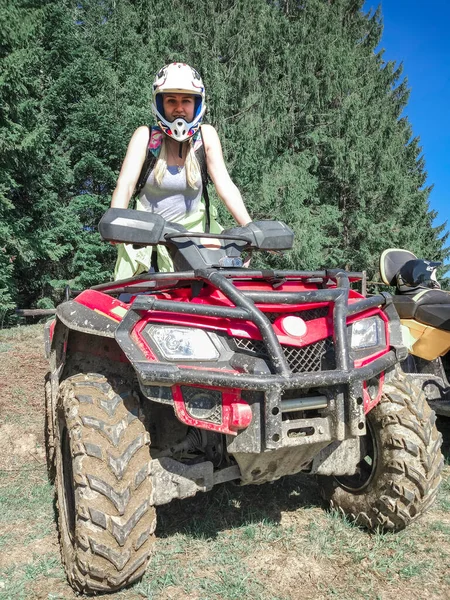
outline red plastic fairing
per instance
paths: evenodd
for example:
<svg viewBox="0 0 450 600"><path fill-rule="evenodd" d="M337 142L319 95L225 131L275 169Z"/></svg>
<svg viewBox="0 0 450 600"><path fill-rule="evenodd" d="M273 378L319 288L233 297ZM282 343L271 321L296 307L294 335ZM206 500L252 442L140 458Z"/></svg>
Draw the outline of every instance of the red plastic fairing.
<svg viewBox="0 0 450 600"><path fill-rule="evenodd" d="M306 291L317 290L318 288L317 284L310 283L306 283L296 280L287 280L276 287L276 291L281 292L287 292ZM272 285L266 281L262 280L244 281L246 280L234 280L233 283L236 288L251 291L275 291Z"/></svg>
<svg viewBox="0 0 450 600"><path fill-rule="evenodd" d="M53 339L56 322L56 319L53 319L48 329L49 338L49 342L51 346L51 344Z"/></svg>
<svg viewBox="0 0 450 600"><path fill-rule="evenodd" d="M378 309L373 309L362 315L364 316L358 315L348 320L348 324L358 320L376 315L380 317L385 322L386 348L377 352L360 360L355 360L355 367L358 368L363 367L369 363L386 354L390 348L390 341L388 323L389 323L388 319L384 313ZM364 409L365 415L376 406L380 402L385 378L384 373L380 373L378 377L378 389L377 393L374 397L369 394L367 382L363 381L363 389Z"/></svg>
<svg viewBox="0 0 450 600"><path fill-rule="evenodd" d="M120 322L127 311L129 307L128 305L108 295L95 290L88 289L80 293L74 300L74 301L87 307L116 321Z"/></svg>
<svg viewBox="0 0 450 600"><path fill-rule="evenodd" d="M227 318L210 317L195 315L195 328L222 332L231 337L241 337L249 339L262 340L261 335L257 327L253 323L245 321L233 321ZM274 330L281 344L301 347L318 341L332 335L333 331L332 319L328 317L322 317L306 323L306 333L301 338L287 335L281 328L280 317L273 325ZM188 327L193 327L193 319L192 315L177 314L161 311L153 311L143 316L142 321L136 326L135 331L139 332L149 323L161 323L167 325L176 325ZM302 304L301 309L306 310L316 308L317 304ZM288 315L296 311L300 311L300 305L290 307L290 311L285 311ZM273 304L273 311L278 311L279 306ZM272 305L268 306L265 305L265 309L269 312Z"/></svg>
<svg viewBox="0 0 450 600"><path fill-rule="evenodd" d="M141 335L142 331L147 324L147 320L143 320L138 322L134 328L131 333L131 338L147 359L153 361L158 361L158 359L146 341Z"/></svg>
<svg viewBox="0 0 450 600"><path fill-rule="evenodd" d="M231 369L212 367L208 367L204 365L184 364L180 364L178 365L177 365L180 369L184 369L204 371L206 370L208 371L224 373L230 373L239 374L239 371L235 370L236 369Z"/></svg>
<svg viewBox="0 0 450 600"><path fill-rule="evenodd" d="M378 390L376 396L372 398L369 393L368 390L367 382L363 381L364 412L366 414L376 406L380 401L382 394L385 376L383 371L378 377Z"/></svg>
<svg viewBox="0 0 450 600"><path fill-rule="evenodd" d="M250 424L252 417L251 407L241 397L241 390L232 388L212 388L216 391L222 392L222 412L220 424L208 422L209 421L194 418L187 412L180 386L172 386L172 392L174 403L175 413L178 419L187 425L199 428L232 435L236 435L240 429L245 429ZM196 385L191 387L200 388L208 390L207 386Z"/></svg>
<svg viewBox="0 0 450 600"><path fill-rule="evenodd" d="M312 322L308 321L306 323L306 333L300 337L287 335L283 330L281 325L282 317L279 317L273 324L274 331L279 341L283 345L296 346L300 347L311 344L328 337L332 336L333 332L333 327L332 320L328 317L324 317L316 319ZM310 305L306 305L307 309L311 309ZM260 335L258 339L262 339Z"/></svg>

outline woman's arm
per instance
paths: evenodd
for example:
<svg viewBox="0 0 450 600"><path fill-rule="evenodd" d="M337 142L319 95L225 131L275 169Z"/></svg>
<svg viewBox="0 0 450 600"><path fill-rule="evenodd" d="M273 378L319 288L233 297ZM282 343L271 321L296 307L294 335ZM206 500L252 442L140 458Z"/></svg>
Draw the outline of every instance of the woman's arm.
<svg viewBox="0 0 450 600"><path fill-rule="evenodd" d="M238 189L231 179L224 162L221 145L217 132L211 125L202 125L202 136L205 147L206 160L208 172L219 196L222 200L231 214L239 225L245 225L251 221L251 219L244 204L242 197Z"/></svg>
<svg viewBox="0 0 450 600"><path fill-rule="evenodd" d="M111 208L127 208L132 196L144 163L146 155L150 132L148 126L140 126L134 133L129 143L126 154L112 198L111 203Z"/></svg>

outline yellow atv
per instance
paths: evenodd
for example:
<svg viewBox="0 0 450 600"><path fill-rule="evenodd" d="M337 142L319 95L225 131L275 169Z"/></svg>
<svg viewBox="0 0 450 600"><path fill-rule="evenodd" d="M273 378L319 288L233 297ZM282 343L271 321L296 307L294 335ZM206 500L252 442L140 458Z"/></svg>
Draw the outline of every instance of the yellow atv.
<svg viewBox="0 0 450 600"><path fill-rule="evenodd" d="M397 288L393 300L401 321L404 341L409 350L409 356L402 364L403 371L412 375L421 386L433 410L439 415L450 417L450 385L448 380L450 373L450 293L441 289L436 277L436 271L441 263L417 258L412 252L402 249L388 249L383 252L380 259L380 271L383 282L388 285Z"/></svg>

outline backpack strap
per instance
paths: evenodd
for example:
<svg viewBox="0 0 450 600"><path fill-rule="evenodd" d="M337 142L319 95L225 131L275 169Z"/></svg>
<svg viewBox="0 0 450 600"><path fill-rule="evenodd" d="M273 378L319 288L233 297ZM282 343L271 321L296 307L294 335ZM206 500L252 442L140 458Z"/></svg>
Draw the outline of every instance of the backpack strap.
<svg viewBox="0 0 450 600"><path fill-rule="evenodd" d="M147 154L139 176L138 181L136 185L134 193L134 197L138 197L144 186L147 180L157 161L157 159L149 149L147 149Z"/></svg>
<svg viewBox="0 0 450 600"><path fill-rule="evenodd" d="M155 138L154 134L158 132L160 129L152 127L150 129L148 146L147 147L146 155L135 189L133 196L137 198L142 190L145 184L157 161L159 153L160 147L152 148L157 145L154 142Z"/></svg>
<svg viewBox="0 0 450 600"><path fill-rule="evenodd" d="M200 130L201 144L196 152L196 156L200 166L201 175L202 183L202 193L205 203L206 214L205 233L210 233L210 201L207 187L208 181L208 176L206 158L206 154L202 131L200 125Z"/></svg>

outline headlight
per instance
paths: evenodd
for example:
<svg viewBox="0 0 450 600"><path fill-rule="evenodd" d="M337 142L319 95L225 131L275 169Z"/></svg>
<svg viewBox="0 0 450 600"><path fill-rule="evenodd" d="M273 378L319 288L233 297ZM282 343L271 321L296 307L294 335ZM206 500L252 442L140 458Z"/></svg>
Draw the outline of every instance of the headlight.
<svg viewBox="0 0 450 600"><path fill-rule="evenodd" d="M212 361L217 360L219 356L219 352L207 333L203 330L190 328L151 325L145 328L145 332L156 346L163 357L168 360L181 360Z"/></svg>
<svg viewBox="0 0 450 600"><path fill-rule="evenodd" d="M384 347L386 343L385 334L385 326L384 321L379 317L376 316L356 321L349 326L350 340L350 345L353 350L360 350L378 347Z"/></svg>

